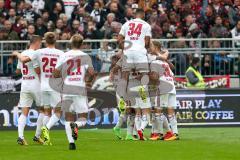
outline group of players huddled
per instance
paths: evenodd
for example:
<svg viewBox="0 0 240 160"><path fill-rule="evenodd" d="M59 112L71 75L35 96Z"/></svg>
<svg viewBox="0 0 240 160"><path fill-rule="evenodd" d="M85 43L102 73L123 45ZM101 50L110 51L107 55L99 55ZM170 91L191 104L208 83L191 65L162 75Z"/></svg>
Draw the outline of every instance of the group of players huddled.
<svg viewBox="0 0 240 160"><path fill-rule="evenodd" d="M24 130L27 120L29 110L34 100L38 108L39 114L37 121L36 132L33 141L46 145L52 145L49 134L50 129L59 121L63 113L65 118L65 128L70 150L76 150L75 142L78 137L78 128L85 126L87 121L88 103L86 89L86 79L93 80L95 75L94 69L90 57L85 53L81 51L81 47L83 40L82 35L73 35L70 41L71 45L71 50L64 52L55 48L56 40L56 34L49 32L44 35L45 48L40 49L42 42L42 38L38 36L31 37L29 48L21 53L15 51L11 54L19 59L16 73L22 73L22 82L19 102L18 106L22 108L22 112L18 120L18 136L17 143L21 145L29 145L24 137ZM151 28L149 24L144 21L144 12L141 8L136 11L136 18L127 22L123 25L118 38L119 47L122 51L112 57L112 65L110 73L110 80L112 80L116 88L119 109L121 113L117 124L113 129L116 136L122 140L120 129L123 123L125 117L127 117L127 133L126 140L146 140L143 131L151 121L152 129L151 140L175 140L179 139L178 134L177 123L174 111L176 104L176 91L174 85L174 76L171 70L172 64L168 62L168 51L163 49L160 43L155 41L151 41ZM164 115L164 108L167 108L167 116ZM163 130L164 126L167 131L165 136Z"/></svg>
<svg viewBox="0 0 240 160"><path fill-rule="evenodd" d="M28 145L24 137L24 128L26 124L29 110L34 100L38 108L39 114L37 121L36 133L33 139L35 142L46 145L52 145L50 140L49 131L60 119L63 113L65 113L65 127L66 133L69 143L69 150L76 150L75 140L78 138L78 128L85 126L87 120L88 106L87 97L85 91L85 77L93 77L95 73L92 65L91 58L85 53L80 50L84 38L80 35L74 35L71 39L71 49L65 53L55 48L56 36L53 32L47 32L44 37L46 48L40 49L42 41L41 37L37 36L33 36L30 41L29 49L25 50L21 54L15 51L13 55L18 57L18 66L17 72L22 74L22 82L19 102L18 106L22 108L22 113L18 120L18 136L17 143L21 145Z"/></svg>
<svg viewBox="0 0 240 160"><path fill-rule="evenodd" d="M113 57L112 63L112 68L110 74L110 78L113 82L115 86L117 95L119 109L121 113L119 117L119 121L113 129L114 133L119 139L123 139L120 132L120 129L125 119L127 120L127 133L126 140L145 140L144 131L148 124L152 124L152 130L150 140L165 140L167 141L179 139L177 126L177 122L174 110L176 106L176 90L174 84L174 75L171 69L175 67L168 60L168 51L162 48L161 42L155 41L151 41L151 26L143 20L144 18L144 11L139 8L136 12L136 18L125 23L120 30L118 41L123 53L119 53ZM164 135L164 126L167 132ZM167 110L165 115L165 110Z"/></svg>

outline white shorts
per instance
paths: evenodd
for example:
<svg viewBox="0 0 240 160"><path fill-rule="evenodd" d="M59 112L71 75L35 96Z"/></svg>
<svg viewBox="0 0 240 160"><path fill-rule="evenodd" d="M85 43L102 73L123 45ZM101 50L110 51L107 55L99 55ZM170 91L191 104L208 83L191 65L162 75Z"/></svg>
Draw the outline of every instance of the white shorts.
<svg viewBox="0 0 240 160"><path fill-rule="evenodd" d="M147 97L146 102L142 102L144 101L139 97L138 91L138 87L141 86L141 82L139 80L135 79L130 79L128 83L127 95L127 99L130 103L130 108L141 108L139 109L151 108L150 98L149 97L148 91L146 91Z"/></svg>
<svg viewBox="0 0 240 160"><path fill-rule="evenodd" d="M88 113L88 100L86 96L82 96L68 95L64 95L63 97L63 101L69 100L67 101L72 101L72 102L69 109L67 108L67 111L65 108L65 111L74 112L79 114L80 113ZM61 106L63 107L68 107L66 106Z"/></svg>
<svg viewBox="0 0 240 160"><path fill-rule="evenodd" d="M60 102L61 104L61 94L57 92L53 91L42 91L41 94L41 102L42 106L49 106L55 108Z"/></svg>
<svg viewBox="0 0 240 160"><path fill-rule="evenodd" d="M143 50L138 51L128 50L123 52L125 53L124 54L122 64L122 71L132 71L130 70L135 69L137 71L148 72L149 70L148 60L147 53L145 50L141 51Z"/></svg>
<svg viewBox="0 0 240 160"><path fill-rule="evenodd" d="M175 109L176 107L176 94L169 93L167 94L163 94L159 96L156 97L155 102L155 107L158 108L166 108L170 107Z"/></svg>
<svg viewBox="0 0 240 160"><path fill-rule="evenodd" d="M147 98L145 103L141 98L135 98L136 102L136 104L130 107L137 109L135 108L146 109L151 108L151 105L150 98Z"/></svg>
<svg viewBox="0 0 240 160"><path fill-rule="evenodd" d="M21 107L31 107L33 102L34 100L36 105L37 106L41 106L41 96L40 92L20 92L20 98L18 106Z"/></svg>

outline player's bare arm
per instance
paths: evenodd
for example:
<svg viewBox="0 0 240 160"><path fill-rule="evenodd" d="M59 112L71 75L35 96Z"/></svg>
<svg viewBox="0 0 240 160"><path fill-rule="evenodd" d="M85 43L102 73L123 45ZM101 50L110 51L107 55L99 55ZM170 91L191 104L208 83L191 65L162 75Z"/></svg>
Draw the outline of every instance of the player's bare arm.
<svg viewBox="0 0 240 160"><path fill-rule="evenodd" d="M151 37L150 36L146 36L145 39L145 48L148 50L150 47L150 43Z"/></svg>
<svg viewBox="0 0 240 160"><path fill-rule="evenodd" d="M160 51L160 55L159 53L156 59L159 60L167 61L168 59L169 54L168 50L164 50Z"/></svg>
<svg viewBox="0 0 240 160"><path fill-rule="evenodd" d="M87 72L85 76L85 80L86 84L90 89L92 85L92 84L94 81L96 77L95 74L94 68L93 67L89 67L87 70Z"/></svg>
<svg viewBox="0 0 240 160"><path fill-rule="evenodd" d="M175 69L175 67L173 63L171 61L167 60L166 62L167 62L171 70Z"/></svg>
<svg viewBox="0 0 240 160"><path fill-rule="evenodd" d="M117 41L119 45L119 49L122 49L123 51L124 47L124 41L125 37L123 35L119 34L118 39Z"/></svg>
<svg viewBox="0 0 240 160"><path fill-rule="evenodd" d="M26 63L31 61L30 57L26 56L22 56L21 53L20 53L16 51L14 51L13 53L12 51L12 55L17 57L22 63Z"/></svg>

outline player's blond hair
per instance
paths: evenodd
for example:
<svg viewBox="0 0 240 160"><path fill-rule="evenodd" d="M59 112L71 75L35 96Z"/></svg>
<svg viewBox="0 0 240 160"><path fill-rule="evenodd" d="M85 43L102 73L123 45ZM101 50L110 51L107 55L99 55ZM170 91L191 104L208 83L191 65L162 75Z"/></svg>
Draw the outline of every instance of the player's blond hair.
<svg viewBox="0 0 240 160"><path fill-rule="evenodd" d="M38 35L33 35L30 40L30 44L33 44L37 42L42 41L42 37Z"/></svg>
<svg viewBox="0 0 240 160"><path fill-rule="evenodd" d="M83 38L80 34L76 34L72 36L70 41L71 43L71 47L76 49L80 49L81 46L83 41Z"/></svg>
<svg viewBox="0 0 240 160"><path fill-rule="evenodd" d="M158 41L152 41L152 45L158 49L161 50L162 46L162 44Z"/></svg>
<svg viewBox="0 0 240 160"><path fill-rule="evenodd" d="M47 44L52 45L54 45L56 42L56 34L53 32L48 32L44 34L44 38Z"/></svg>

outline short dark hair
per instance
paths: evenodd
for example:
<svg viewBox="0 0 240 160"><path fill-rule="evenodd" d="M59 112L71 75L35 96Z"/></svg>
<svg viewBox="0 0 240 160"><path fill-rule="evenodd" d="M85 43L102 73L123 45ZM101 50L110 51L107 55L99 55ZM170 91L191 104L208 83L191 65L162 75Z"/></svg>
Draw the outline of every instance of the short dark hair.
<svg viewBox="0 0 240 160"><path fill-rule="evenodd" d="M71 47L73 48L80 49L81 46L83 41L83 37L79 34L76 34L72 36L71 39Z"/></svg>
<svg viewBox="0 0 240 160"><path fill-rule="evenodd" d="M30 44L33 44L37 42L42 40L42 37L38 35L33 35L30 40Z"/></svg>
<svg viewBox="0 0 240 160"><path fill-rule="evenodd" d="M138 8L138 10L137 8L135 13L138 14L145 14L144 10L142 8Z"/></svg>
<svg viewBox="0 0 240 160"><path fill-rule="evenodd" d="M46 34L45 32L44 39L45 39L47 44L54 45L56 42L56 36L54 32L47 32Z"/></svg>
<svg viewBox="0 0 240 160"><path fill-rule="evenodd" d="M192 60L192 63L190 64L194 65L200 62L200 58L196 57L195 56Z"/></svg>

